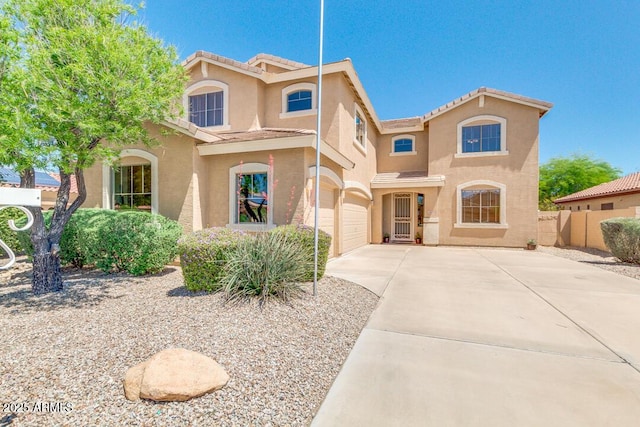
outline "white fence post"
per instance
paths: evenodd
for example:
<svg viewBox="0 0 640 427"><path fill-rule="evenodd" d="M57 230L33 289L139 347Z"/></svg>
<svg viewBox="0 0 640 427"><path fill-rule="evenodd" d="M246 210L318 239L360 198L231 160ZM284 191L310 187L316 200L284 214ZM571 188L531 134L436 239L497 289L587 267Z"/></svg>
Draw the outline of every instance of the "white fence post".
<svg viewBox="0 0 640 427"><path fill-rule="evenodd" d="M7 208L12 207L16 208L24 212L27 216L27 224L21 228L16 226L13 219L9 220L8 224L11 229L15 231L24 231L28 229L32 226L34 220L33 215L25 206L41 207L41 190L37 189L7 188L0 188L0 211ZM10 268L15 262L15 255L12 249L0 238L0 247L9 255L9 262L0 266L0 270L5 270Z"/></svg>

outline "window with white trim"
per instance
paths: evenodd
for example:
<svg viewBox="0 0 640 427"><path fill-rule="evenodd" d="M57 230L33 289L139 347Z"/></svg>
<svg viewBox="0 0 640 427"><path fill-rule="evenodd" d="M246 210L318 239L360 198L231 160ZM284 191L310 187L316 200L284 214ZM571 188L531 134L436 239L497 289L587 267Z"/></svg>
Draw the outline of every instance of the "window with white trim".
<svg viewBox="0 0 640 427"><path fill-rule="evenodd" d="M364 114L357 104L355 105L354 124L355 128L354 141L356 143L360 146L360 148L366 149L366 122Z"/></svg>
<svg viewBox="0 0 640 427"><path fill-rule="evenodd" d="M411 135L399 135L392 138L391 145L391 155L409 155L416 154L415 143L415 136Z"/></svg>
<svg viewBox="0 0 640 427"><path fill-rule="evenodd" d="M223 91L218 91L197 95L189 96L189 121L201 127L219 126L223 125L223 114L224 110L223 95Z"/></svg>
<svg viewBox="0 0 640 427"><path fill-rule="evenodd" d="M500 189L482 189L480 190L461 190L462 210L462 223L491 223L498 224L500 221Z"/></svg>
<svg viewBox="0 0 640 427"><path fill-rule="evenodd" d="M295 83L282 89L282 107L280 115L280 118L297 117L314 114L317 113L316 88L316 84L303 82L304 83Z"/></svg>
<svg viewBox="0 0 640 427"><path fill-rule="evenodd" d="M150 164L132 165L121 166L114 168L114 208L118 210L125 210L134 209L147 211L151 211L152 184Z"/></svg>
<svg viewBox="0 0 640 427"><path fill-rule="evenodd" d="M485 115L468 118L457 125L457 157L474 156L507 154L506 143L506 119L497 116Z"/></svg>
<svg viewBox="0 0 640 427"><path fill-rule="evenodd" d="M470 228L506 228L506 185L491 181L481 180L464 183L457 186L457 219L455 227Z"/></svg>
<svg viewBox="0 0 640 427"><path fill-rule="evenodd" d="M213 127L219 130L224 130L229 129L229 89L228 85L220 81L207 79L197 82L186 89L183 99L183 107L186 113L188 121L200 127Z"/></svg>
<svg viewBox="0 0 640 427"><path fill-rule="evenodd" d="M272 224L272 202L270 196L272 187L271 182L271 175L268 165L259 163L248 163L239 165L230 169L230 211L229 216L231 225L244 226L248 228Z"/></svg>

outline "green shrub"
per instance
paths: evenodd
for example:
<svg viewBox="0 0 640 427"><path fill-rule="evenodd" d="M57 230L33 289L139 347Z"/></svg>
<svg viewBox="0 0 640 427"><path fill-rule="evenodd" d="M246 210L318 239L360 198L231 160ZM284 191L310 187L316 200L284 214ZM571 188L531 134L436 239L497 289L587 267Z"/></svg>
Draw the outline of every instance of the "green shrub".
<svg viewBox="0 0 640 427"><path fill-rule="evenodd" d="M601 227L605 244L610 249L612 254L623 262L627 262L640 264L640 219L636 218L613 218L601 222Z"/></svg>
<svg viewBox="0 0 640 427"><path fill-rule="evenodd" d="M8 221L13 219L17 226L26 224L26 215L19 209L12 207L8 207L0 210L0 239L16 254L23 252L21 242L18 237L18 233L10 228L8 224ZM7 256L0 248L0 257Z"/></svg>
<svg viewBox="0 0 640 427"><path fill-rule="evenodd" d="M224 269L220 282L221 287L230 300L256 296L263 304L269 297L276 297L286 301L301 291L299 280L308 268L308 257L300 243L280 233L260 233L250 238L242 239L235 250L229 254Z"/></svg>
<svg viewBox="0 0 640 427"><path fill-rule="evenodd" d="M159 272L177 256L177 241L182 233L181 227L177 222L158 215L141 212L131 211L129 212L117 212L107 220L97 226L96 235L99 250L96 254L95 265L100 269L107 272L114 271L125 271L134 275L150 274Z"/></svg>
<svg viewBox="0 0 640 427"><path fill-rule="evenodd" d="M314 228L304 225L286 225L277 227L271 230L270 233L283 236L290 240L294 241L300 244L302 250L305 255L305 269L303 275L298 279L301 281L312 281L314 277ZM319 229L318 234L318 280L324 275L328 258L329 249L331 246L331 235Z"/></svg>
<svg viewBox="0 0 640 427"><path fill-rule="evenodd" d="M220 227L200 230L183 236L178 240L178 250L186 289L193 291L215 291L220 288L219 281L228 255L235 250L239 243L246 235L241 231Z"/></svg>

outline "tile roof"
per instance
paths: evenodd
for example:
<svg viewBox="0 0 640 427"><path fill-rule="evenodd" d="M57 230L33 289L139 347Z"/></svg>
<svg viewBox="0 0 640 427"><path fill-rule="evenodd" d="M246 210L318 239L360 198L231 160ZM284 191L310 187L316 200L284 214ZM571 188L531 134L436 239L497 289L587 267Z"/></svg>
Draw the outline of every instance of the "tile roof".
<svg viewBox="0 0 640 427"><path fill-rule="evenodd" d="M316 135L315 131L303 129L268 128L245 131L230 131L216 132L214 135L217 140L202 143L201 145L206 145L235 142L260 140L280 138L309 135Z"/></svg>
<svg viewBox="0 0 640 427"><path fill-rule="evenodd" d="M57 192L60 185L60 178L58 174L42 171L35 171L35 175L36 183L35 188L40 189L44 191ZM0 167L0 186L5 187L18 188L20 184L20 176L16 172L9 168L4 167ZM74 174L71 177L71 193L78 193L77 186Z"/></svg>
<svg viewBox="0 0 640 427"><path fill-rule="evenodd" d="M422 125L422 121L421 117L412 117L408 118L388 120L382 120L381 123L383 129L396 129L410 127L418 126Z"/></svg>
<svg viewBox="0 0 640 427"><path fill-rule="evenodd" d="M199 50L187 57L182 63L182 66L185 67L199 58L204 58L209 59L214 61L232 66L243 70L252 72L257 74L261 74L264 72L261 68L252 66L247 63L245 63L221 56L204 51Z"/></svg>
<svg viewBox="0 0 640 427"><path fill-rule="evenodd" d="M371 182L371 188L380 188L392 186L402 187L403 186L419 186L428 184L432 184L444 183L444 176L440 175L430 176L427 171L419 170L421 171L407 171L399 172L379 173L375 175Z"/></svg>
<svg viewBox="0 0 640 427"><path fill-rule="evenodd" d="M624 193L640 193L640 172L635 172L619 179L598 185L569 195L554 200L554 203L563 203L577 200L588 199Z"/></svg>
<svg viewBox="0 0 640 427"><path fill-rule="evenodd" d="M453 108L483 94L496 96L500 98L505 98L517 102L535 105L542 110L541 116L554 106L553 104L548 102L539 100L508 92L485 87L481 87L429 112L423 116L423 120L427 121Z"/></svg>
<svg viewBox="0 0 640 427"><path fill-rule="evenodd" d="M278 63L291 68L298 69L312 67L306 64L294 61L284 58L269 54L264 53L260 53L247 61L248 65L252 66L258 63L262 60L267 60Z"/></svg>

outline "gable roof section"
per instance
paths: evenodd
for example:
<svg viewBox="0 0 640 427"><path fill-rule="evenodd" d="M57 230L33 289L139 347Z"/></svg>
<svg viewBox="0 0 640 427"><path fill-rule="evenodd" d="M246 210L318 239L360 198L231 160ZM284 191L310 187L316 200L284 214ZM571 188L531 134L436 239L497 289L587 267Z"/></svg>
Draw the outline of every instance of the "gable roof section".
<svg viewBox="0 0 640 427"><path fill-rule="evenodd" d="M463 96L435 109L426 114L422 118L423 122L426 122L474 99L484 95L517 103L533 107L538 109L541 117L553 107L553 104L548 102L539 100L508 92L485 87L481 87L464 95Z"/></svg>
<svg viewBox="0 0 640 427"><path fill-rule="evenodd" d="M538 108L540 118L553 107L552 103L500 90L485 87L481 87L462 96L419 117L415 117L381 121L378 117L352 63L351 59L346 59L331 63L323 64L323 75L338 73L342 73L353 91L357 101L381 134L386 134L421 130L428 121L481 96L489 96L532 107ZM202 61L204 61L257 78L268 84L296 80L318 76L318 65L312 66L272 55L262 53L255 56L245 63L207 52L203 51L197 51L184 60L182 64L186 69L190 69ZM263 62L272 63L290 70L279 73L266 72L262 68L254 66Z"/></svg>
<svg viewBox="0 0 640 427"><path fill-rule="evenodd" d="M262 63L273 64L278 66L289 70L293 70L310 67L310 65L294 61L284 58L269 54L261 53L246 61L248 65L258 67L258 64Z"/></svg>
<svg viewBox="0 0 640 427"><path fill-rule="evenodd" d="M635 172L619 179L598 185L569 195L554 200L554 203L564 203L579 200L597 198L626 193L640 193L640 172Z"/></svg>

